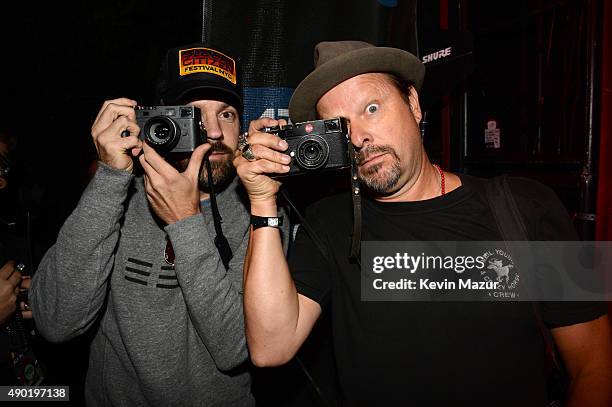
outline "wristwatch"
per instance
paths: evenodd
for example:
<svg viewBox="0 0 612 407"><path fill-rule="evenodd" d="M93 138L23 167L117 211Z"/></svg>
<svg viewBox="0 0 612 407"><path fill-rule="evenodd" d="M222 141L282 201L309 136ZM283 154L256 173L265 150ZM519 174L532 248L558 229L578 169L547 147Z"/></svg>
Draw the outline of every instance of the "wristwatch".
<svg viewBox="0 0 612 407"><path fill-rule="evenodd" d="M262 217L254 215L251 215L251 225L253 225L253 230L257 229L261 227L271 227L278 228L283 225L283 217Z"/></svg>

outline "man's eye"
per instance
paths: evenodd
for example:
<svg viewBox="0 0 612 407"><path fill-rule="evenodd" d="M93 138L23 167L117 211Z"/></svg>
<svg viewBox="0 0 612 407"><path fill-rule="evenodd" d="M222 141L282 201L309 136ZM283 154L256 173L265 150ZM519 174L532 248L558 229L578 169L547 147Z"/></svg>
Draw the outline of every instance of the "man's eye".
<svg viewBox="0 0 612 407"><path fill-rule="evenodd" d="M378 105L376 104L370 104L366 107L366 111L369 113L375 113L378 109Z"/></svg>
<svg viewBox="0 0 612 407"><path fill-rule="evenodd" d="M233 120L235 116L236 115L232 112L228 111L225 111L220 114L220 117L225 120Z"/></svg>

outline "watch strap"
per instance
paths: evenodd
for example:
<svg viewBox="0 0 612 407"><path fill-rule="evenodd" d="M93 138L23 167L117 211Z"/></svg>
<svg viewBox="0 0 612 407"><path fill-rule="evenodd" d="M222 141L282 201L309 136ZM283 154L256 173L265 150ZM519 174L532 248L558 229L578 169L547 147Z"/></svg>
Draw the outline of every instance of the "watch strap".
<svg viewBox="0 0 612 407"><path fill-rule="evenodd" d="M262 217L254 215L251 215L251 224L254 230L263 227L271 227L278 228L283 225L283 217Z"/></svg>

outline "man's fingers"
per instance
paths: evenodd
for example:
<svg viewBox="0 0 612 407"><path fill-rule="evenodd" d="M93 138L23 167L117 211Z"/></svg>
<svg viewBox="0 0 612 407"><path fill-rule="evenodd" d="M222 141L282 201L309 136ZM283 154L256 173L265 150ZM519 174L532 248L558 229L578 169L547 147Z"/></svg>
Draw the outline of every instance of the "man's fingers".
<svg viewBox="0 0 612 407"><path fill-rule="evenodd" d="M137 146L139 147L135 147L131 149L131 155L134 157L138 157L142 150L142 145Z"/></svg>
<svg viewBox="0 0 612 407"><path fill-rule="evenodd" d="M134 108L136 105L135 101L128 99L118 99L114 101L105 102L92 126L92 135L94 138L122 116L123 116L135 122L136 118Z"/></svg>
<svg viewBox="0 0 612 407"><path fill-rule="evenodd" d="M291 157L288 155L272 149L266 147L262 145L252 145L251 149L253 153L257 159L263 159L282 164L287 166L291 161Z"/></svg>
<svg viewBox="0 0 612 407"><path fill-rule="evenodd" d="M133 111L135 106L137 105L137 102L131 99L127 98L120 98L116 99L110 100L104 102L97 115L94 121L94 125L102 121L105 115L112 115L116 111L121 108L126 107ZM127 113L127 109L125 112Z"/></svg>
<svg viewBox="0 0 612 407"><path fill-rule="evenodd" d="M150 164L148 163L144 154L143 154L138 157L138 158L141 165L146 174L145 181L145 187L146 185L148 180L150 176L155 176L156 172Z"/></svg>
<svg viewBox="0 0 612 407"><path fill-rule="evenodd" d="M284 165L277 162L270 161L265 159L260 159L250 162L242 157L237 157L234 161L236 167L239 175L248 177L248 175L256 175L274 173L281 174L289 172L290 168L288 165Z"/></svg>
<svg viewBox="0 0 612 407"><path fill-rule="evenodd" d="M210 150L211 146L208 142L197 147L192 154L185 172L192 180L198 180L201 166L204 157L206 153Z"/></svg>
<svg viewBox="0 0 612 407"><path fill-rule="evenodd" d="M247 142L252 146L256 145L260 145L279 151L285 151L288 147L287 143L282 139L276 135L272 134L259 132L255 132L247 137Z"/></svg>
<svg viewBox="0 0 612 407"><path fill-rule="evenodd" d="M145 172L145 174L143 177L146 194L150 197L152 193L150 185L149 177Z"/></svg>
<svg viewBox="0 0 612 407"><path fill-rule="evenodd" d="M131 99L127 98L119 98L115 99L104 101L104 102L98 113L94 122L98 120L103 113L105 111L106 111L108 106L112 104L117 105L122 105L135 107L137 104L137 102Z"/></svg>
<svg viewBox="0 0 612 407"><path fill-rule="evenodd" d="M123 150L128 150L134 148L142 148L143 142L135 136L129 136L127 137L123 137L112 141L109 145L114 146Z"/></svg>
<svg viewBox="0 0 612 407"><path fill-rule="evenodd" d="M269 118L264 118L266 117L251 121L249 125L249 134L253 133L254 132L259 131L265 127L274 127L280 125L280 121L275 119ZM286 125L286 120L285 123Z"/></svg>
<svg viewBox="0 0 612 407"><path fill-rule="evenodd" d="M113 121L108 127L109 133L116 137L117 134L124 138L124 131L128 132L130 137L131 136L137 137L140 132L140 128L135 121L125 116L122 116Z"/></svg>
<svg viewBox="0 0 612 407"><path fill-rule="evenodd" d="M23 289L29 289L31 285L31 277L27 276L22 276L22 278L20 286Z"/></svg>
<svg viewBox="0 0 612 407"><path fill-rule="evenodd" d="M136 123L130 120L126 117L121 117L111 123L108 127L98 134L94 136L94 140L96 144L102 146L112 141L123 138L128 138L126 137L122 137L122 133L126 130L129 132L129 136L137 137L140 131L140 129Z"/></svg>
<svg viewBox="0 0 612 407"><path fill-rule="evenodd" d="M132 136L123 138L109 142L106 146L107 151L118 151L124 154L129 155L131 154L132 149L137 148L141 148L142 142L136 138Z"/></svg>
<svg viewBox="0 0 612 407"><path fill-rule="evenodd" d="M11 276L7 279L10 284L14 287L18 287L21 281L21 275L19 271L15 270Z"/></svg>
<svg viewBox="0 0 612 407"><path fill-rule="evenodd" d="M33 318L32 311L25 311L22 307L21 312L21 317L24 319L31 319Z"/></svg>
<svg viewBox="0 0 612 407"><path fill-rule="evenodd" d="M7 280L13 273L15 269L15 261L11 260L7 262L0 268L0 279Z"/></svg>
<svg viewBox="0 0 612 407"><path fill-rule="evenodd" d="M148 195L152 196L155 194L159 193L160 188L163 189L163 186L166 182L162 176L152 167L146 159L145 155L143 154L139 156L139 160L145 172L144 180L145 182L145 189Z"/></svg>
<svg viewBox="0 0 612 407"><path fill-rule="evenodd" d="M256 163L261 171L258 173L265 173L267 174L272 173L276 173L280 174L288 172L290 168L289 166L267 160L257 160Z"/></svg>
<svg viewBox="0 0 612 407"><path fill-rule="evenodd" d="M177 170L164 160L155 150L145 142L142 143L143 153L144 158L153 170L161 175L165 174L178 173Z"/></svg>

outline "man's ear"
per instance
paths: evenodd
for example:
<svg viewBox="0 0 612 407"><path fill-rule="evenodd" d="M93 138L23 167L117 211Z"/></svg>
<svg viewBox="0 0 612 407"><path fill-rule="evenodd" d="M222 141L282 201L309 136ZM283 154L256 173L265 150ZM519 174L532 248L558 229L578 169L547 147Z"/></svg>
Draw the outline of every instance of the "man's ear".
<svg viewBox="0 0 612 407"><path fill-rule="evenodd" d="M411 86L409 92L409 107L418 125L420 123L422 119L422 114L419 101L418 94L414 86Z"/></svg>
<svg viewBox="0 0 612 407"><path fill-rule="evenodd" d="M0 190L4 189L7 185L7 181L2 177L0 177Z"/></svg>

